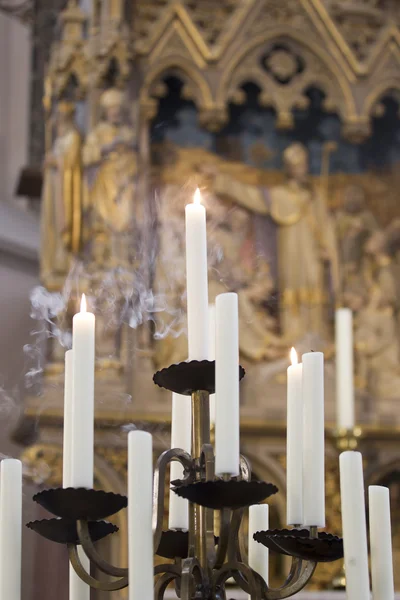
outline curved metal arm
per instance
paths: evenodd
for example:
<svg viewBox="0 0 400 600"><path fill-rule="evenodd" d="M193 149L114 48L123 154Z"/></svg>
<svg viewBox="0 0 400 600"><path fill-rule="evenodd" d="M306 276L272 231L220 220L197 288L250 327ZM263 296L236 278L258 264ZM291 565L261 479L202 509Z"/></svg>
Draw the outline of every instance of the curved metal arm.
<svg viewBox="0 0 400 600"><path fill-rule="evenodd" d="M298 566L293 579L280 588L274 589L269 588L264 584L262 591L262 595L265 600L281 600L290 597L303 589L311 579L317 565L317 562L313 561L306 561L304 570L301 573L301 566L302 562L300 559L300 572ZM299 559L294 558L292 562L296 563Z"/></svg>
<svg viewBox="0 0 400 600"><path fill-rule="evenodd" d="M165 482L166 470L169 463L175 460L182 464L187 474L183 481L187 483L194 479L194 462L192 458L188 453L181 449L170 449L161 454L157 462L154 474L153 485L153 511L152 522L154 546L155 553L157 550L161 539L164 510L165 494Z"/></svg>
<svg viewBox="0 0 400 600"><path fill-rule="evenodd" d="M87 573L80 560L77 549L77 546L73 544L68 544L68 549L70 562L79 577L92 588L104 591L113 591L122 589L128 586L128 577L123 577L116 581L110 582L97 580Z"/></svg>
<svg viewBox="0 0 400 600"><path fill-rule="evenodd" d="M195 588L200 588L203 583L203 573L199 561L195 558L188 558L183 561L182 565L181 586L181 600L190 600L195 597Z"/></svg>
<svg viewBox="0 0 400 600"><path fill-rule="evenodd" d="M220 511L220 519L219 538L216 557L214 567L214 569L220 569L224 563L228 547L231 517L231 510L225 508Z"/></svg>
<svg viewBox="0 0 400 600"><path fill-rule="evenodd" d="M106 561L100 556L95 548L90 536L88 522L85 520L77 520L77 533L83 549L88 558L96 565L99 570L108 575L115 577L128 577L128 568L115 567Z"/></svg>
<svg viewBox="0 0 400 600"><path fill-rule="evenodd" d="M154 589L154 600L163 600L164 595L166 590L168 586L172 581L178 577L178 575L171 573L165 573L159 577L156 582Z"/></svg>
<svg viewBox="0 0 400 600"><path fill-rule="evenodd" d="M243 563L235 561L229 561L218 571L214 577L213 585L215 597L221 596L221 589L228 578L232 576L239 587L251 595L251 600L262 600L261 580L253 570Z"/></svg>

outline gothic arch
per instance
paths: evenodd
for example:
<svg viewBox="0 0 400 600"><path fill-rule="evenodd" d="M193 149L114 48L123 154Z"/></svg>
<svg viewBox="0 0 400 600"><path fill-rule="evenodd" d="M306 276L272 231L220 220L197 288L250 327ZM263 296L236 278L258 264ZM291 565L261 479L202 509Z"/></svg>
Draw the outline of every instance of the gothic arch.
<svg viewBox="0 0 400 600"><path fill-rule="evenodd" d="M322 89L326 93L330 108L334 109L344 120L356 117L356 107L347 76L341 67L322 49L320 44L304 34L293 30L288 31L287 26L281 26L254 38L242 47L225 66L216 95L216 101L218 106L226 104L237 89L240 84L241 76L240 70L246 71L251 77L255 77L254 65L257 64L257 58L269 47L274 43L286 45L296 55L296 49L300 57L305 57L306 69L303 77L305 85L302 85L301 78L293 78L293 85L275 85L272 78L267 90L266 81L264 77L264 90L266 97L276 95L269 101L278 111L286 112L296 106L296 102L301 102L300 98L306 87L313 85ZM260 67L256 82L259 86L262 71ZM292 98L292 87L298 97ZM250 64L254 67L249 69ZM308 66L306 59L310 62Z"/></svg>
<svg viewBox="0 0 400 600"><path fill-rule="evenodd" d="M194 67L192 62L183 57L175 56L173 57L167 57L163 60L158 60L156 65L153 66L146 75L143 83L141 87L140 102L142 106L154 106L156 96L157 98L156 86L163 83L163 79L169 75L174 75L181 79L186 87L191 99L195 103L198 110L210 110L213 106L213 100L211 90L206 80L198 69Z"/></svg>
<svg viewBox="0 0 400 600"><path fill-rule="evenodd" d="M400 77L392 76L387 78L382 81L370 92L366 98L365 102L362 109L362 115L368 118L370 117L374 107L384 96L391 95L395 91L400 94Z"/></svg>

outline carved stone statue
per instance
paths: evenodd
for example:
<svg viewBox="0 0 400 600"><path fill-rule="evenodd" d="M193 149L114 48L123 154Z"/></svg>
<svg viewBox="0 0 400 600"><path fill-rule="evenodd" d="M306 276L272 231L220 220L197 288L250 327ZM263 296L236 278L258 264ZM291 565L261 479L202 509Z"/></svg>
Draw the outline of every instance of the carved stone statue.
<svg viewBox="0 0 400 600"><path fill-rule="evenodd" d="M51 276L64 275L68 272L71 256L80 252L81 244L82 186L81 135L75 123L75 105L69 102L59 102L56 112L55 139L51 150L46 154L44 164L44 181L42 197L41 266L41 278L45 281Z"/></svg>
<svg viewBox="0 0 400 600"><path fill-rule="evenodd" d="M365 193L362 187L354 185L348 185L343 192L343 204L341 209L336 213L336 230L340 255L341 269L341 290L343 294L354 285L354 281L360 277L360 271L363 260L365 243L370 234L378 229L378 223L371 211L366 206L366 200Z"/></svg>
<svg viewBox="0 0 400 600"><path fill-rule="evenodd" d="M89 205L91 213L91 227L94 235L93 246L93 254L97 263L105 262L109 264L111 256L119 264L126 261L128 251L126 247L127 238L132 226L135 188L135 179L137 164L135 146L135 131L124 119L124 94L116 89L109 89L102 94L100 102L103 113L101 121L89 134L83 149L83 156Z"/></svg>
<svg viewBox="0 0 400 600"><path fill-rule="evenodd" d="M386 251L386 237L384 231L377 231L370 235L365 244L363 266L358 286L354 284L344 295L346 303L355 313L355 331L356 375L359 386L366 389L377 398L400 398L400 349L397 324L398 302L396 291L396 285L391 268L391 260Z"/></svg>
<svg viewBox="0 0 400 600"><path fill-rule="evenodd" d="M301 337L308 332L324 334L324 306L326 294L325 277L325 266L327 262L332 266L331 273L336 273L335 238L330 218L323 199L310 184L308 178L308 155L306 149L300 144L296 143L288 147L284 153L286 179L285 184L273 187L269 191L256 186L241 183L224 174L214 174L214 192L219 195L243 206L254 213L268 217L277 227L277 244L276 253L278 265L277 285L279 292L281 329L284 336L291 341ZM206 167L206 171L212 172L212 168ZM337 284L335 276L334 286L336 290Z"/></svg>
<svg viewBox="0 0 400 600"><path fill-rule="evenodd" d="M257 262L256 273L250 285L238 291L239 318L239 346L241 355L252 361L273 360L280 358L287 353L287 342L276 334L275 327L275 320L266 312L265 304L273 290L273 281L270 272L269 264L260 258Z"/></svg>

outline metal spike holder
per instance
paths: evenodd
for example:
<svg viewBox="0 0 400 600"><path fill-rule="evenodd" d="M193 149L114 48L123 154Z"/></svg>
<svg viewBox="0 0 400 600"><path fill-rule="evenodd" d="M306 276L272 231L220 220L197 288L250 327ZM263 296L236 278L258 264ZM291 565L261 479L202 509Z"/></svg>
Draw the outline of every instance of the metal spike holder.
<svg viewBox="0 0 400 600"><path fill-rule="evenodd" d="M165 389L190 396L192 405L192 456L181 449L172 449L164 452L158 459L154 475L153 500L153 524L154 546L156 555L175 560L172 564L163 564L155 566L155 600L162 600L169 583L174 582L176 593L181 600L226 600L225 583L230 578L254 600L279 600L293 595L301 590L311 579L318 562L334 561L343 557L343 544L341 538L322 532L318 533L317 528L261 531L254 534L254 539L272 551L292 557L291 569L284 584L278 589L271 589L261 576L249 567L241 543L239 533L245 508L262 501L279 490L272 484L251 480L251 469L247 459L240 457L240 477L215 477L215 456L210 440L209 394L215 391L215 363L211 361L191 361L172 366L156 373L153 379L156 384ZM68 545L70 562L80 578L93 588L110 591L126 588L129 582L128 569L116 567L103 560L96 550L94 542L117 530L115 526L103 520L127 506L128 499L124 496L91 489L56 488L38 493L33 499L59 518L27 523L29 527L48 539ZM166 470L172 461L179 461L184 469L184 479L172 482L174 491L180 496L189 500L189 531L176 530L162 531L164 509ZM79 545L99 571L112 577L112 581L101 581L92 577L81 564L77 549ZM220 526L218 539L214 535L214 513L220 510ZM239 378L244 377L244 370L240 367Z"/></svg>

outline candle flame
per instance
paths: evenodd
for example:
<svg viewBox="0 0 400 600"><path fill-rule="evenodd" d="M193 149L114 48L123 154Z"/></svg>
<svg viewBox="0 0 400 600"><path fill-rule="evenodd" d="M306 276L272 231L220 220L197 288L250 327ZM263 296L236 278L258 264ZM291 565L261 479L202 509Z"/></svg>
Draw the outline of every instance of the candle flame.
<svg viewBox="0 0 400 600"><path fill-rule="evenodd" d="M201 194L199 188L197 188L194 194L193 201L194 204L201 204Z"/></svg>
<svg viewBox="0 0 400 600"><path fill-rule="evenodd" d="M292 347L290 353L290 357L292 365L297 365L298 363L298 356L296 351L294 347Z"/></svg>
<svg viewBox="0 0 400 600"><path fill-rule="evenodd" d="M85 294L83 292L81 299L80 308L80 312L84 312L83 313L87 312L87 303Z"/></svg>

